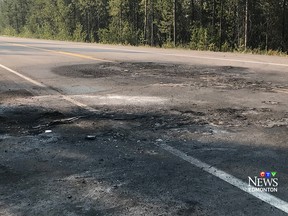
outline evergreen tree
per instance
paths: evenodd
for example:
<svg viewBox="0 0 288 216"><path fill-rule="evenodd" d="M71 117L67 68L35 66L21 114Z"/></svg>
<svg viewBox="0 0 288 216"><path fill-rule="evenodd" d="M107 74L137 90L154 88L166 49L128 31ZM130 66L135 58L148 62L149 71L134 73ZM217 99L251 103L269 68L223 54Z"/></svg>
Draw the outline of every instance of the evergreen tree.
<svg viewBox="0 0 288 216"><path fill-rule="evenodd" d="M272 1L268 0L151 0L34 0L0 0L0 34L55 39L110 43L122 43L135 45L144 44L169 47L177 45L188 46L193 49L218 50L223 51L253 49L259 51L280 50L284 52L288 52L288 0Z"/></svg>

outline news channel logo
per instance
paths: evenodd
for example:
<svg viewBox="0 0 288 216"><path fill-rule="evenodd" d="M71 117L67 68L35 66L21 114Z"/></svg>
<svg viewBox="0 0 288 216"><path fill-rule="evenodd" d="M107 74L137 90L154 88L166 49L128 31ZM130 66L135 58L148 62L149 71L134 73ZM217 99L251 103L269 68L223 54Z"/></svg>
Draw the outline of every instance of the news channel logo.
<svg viewBox="0 0 288 216"><path fill-rule="evenodd" d="M278 188L279 184L278 174L276 171L270 172L271 171L267 172L261 171L258 176L252 176L254 177L248 176L249 190L251 192L264 192L273 193L278 192Z"/></svg>

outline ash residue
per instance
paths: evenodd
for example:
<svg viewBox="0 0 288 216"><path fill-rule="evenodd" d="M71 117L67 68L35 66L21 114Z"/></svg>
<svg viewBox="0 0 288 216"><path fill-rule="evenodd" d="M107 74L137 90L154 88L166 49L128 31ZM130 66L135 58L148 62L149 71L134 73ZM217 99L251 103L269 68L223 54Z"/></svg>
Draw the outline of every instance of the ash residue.
<svg viewBox="0 0 288 216"><path fill-rule="evenodd" d="M84 64L78 65L63 66L55 68L51 71L59 75L75 78L99 79L104 78L113 77L119 81L131 79L131 83L135 82L135 80L145 83L155 84L159 83L164 84L175 83L184 84L187 86L207 88L217 88L234 90L247 88L253 90L258 90L271 91L275 86L270 82L254 79L250 75L254 73L248 70L250 69L240 67L222 66L218 66L188 65L165 63L141 62L123 62L119 63Z"/></svg>

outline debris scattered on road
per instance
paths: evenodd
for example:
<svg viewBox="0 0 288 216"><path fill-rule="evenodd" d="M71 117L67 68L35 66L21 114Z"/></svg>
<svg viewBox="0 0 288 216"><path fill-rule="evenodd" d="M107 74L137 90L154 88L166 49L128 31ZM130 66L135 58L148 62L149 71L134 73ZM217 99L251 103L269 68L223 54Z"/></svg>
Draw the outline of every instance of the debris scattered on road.
<svg viewBox="0 0 288 216"><path fill-rule="evenodd" d="M52 126L64 124L70 124L79 119L83 117L81 116L77 117L66 118L62 119L54 120L45 124L40 124L36 126L32 127L33 130L42 131L43 129L48 127L48 128ZM46 132L45 133L50 133L52 132L47 132L46 131L50 131L48 130L44 131Z"/></svg>
<svg viewBox="0 0 288 216"><path fill-rule="evenodd" d="M267 104L273 105L277 105L281 103L280 102L274 101L262 101L262 103Z"/></svg>
<svg viewBox="0 0 288 216"><path fill-rule="evenodd" d="M155 123L155 127L160 127L162 125L159 123Z"/></svg>
<svg viewBox="0 0 288 216"><path fill-rule="evenodd" d="M88 135L84 138L87 140L95 140L96 138L96 136L94 135Z"/></svg>
<svg viewBox="0 0 288 216"><path fill-rule="evenodd" d="M264 127L268 128L279 127L287 127L288 125L288 118L283 118L278 120L274 119L269 119L265 121L259 121L259 124Z"/></svg>
<svg viewBox="0 0 288 216"><path fill-rule="evenodd" d="M48 126L63 124L68 124L73 122L81 118L81 116L77 117L74 117L62 119L51 121L53 122L48 123Z"/></svg>

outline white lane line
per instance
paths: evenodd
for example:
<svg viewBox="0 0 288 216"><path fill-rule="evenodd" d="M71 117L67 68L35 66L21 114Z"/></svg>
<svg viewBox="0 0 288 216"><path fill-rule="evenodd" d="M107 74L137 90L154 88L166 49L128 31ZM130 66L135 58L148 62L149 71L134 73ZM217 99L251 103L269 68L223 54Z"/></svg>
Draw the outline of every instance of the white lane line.
<svg viewBox="0 0 288 216"><path fill-rule="evenodd" d="M96 112L99 111L93 108L89 106L77 101L74 99L66 95L64 95L54 90L56 93L56 94L60 96L65 100L77 106L87 110L91 112ZM16 71L9 68L1 64L0 63L0 67L20 77L33 84L37 86L42 87L48 88L47 86L26 76L21 74L22 73L16 72Z"/></svg>
<svg viewBox="0 0 288 216"><path fill-rule="evenodd" d="M166 144L160 144L158 146L176 156L203 170L204 171L209 173L216 177L217 177L226 182L255 197L286 213L288 213L288 203L270 194L265 192L253 191L254 192L249 191L249 188L254 188L241 180L227 173L212 166L186 154Z"/></svg>
<svg viewBox="0 0 288 216"><path fill-rule="evenodd" d="M160 55L171 56L181 57L192 58L203 59L212 60L216 60L232 62L248 63L253 64L267 65L276 66L281 66L288 67L288 64L277 63L267 62L254 61L246 60L233 59L227 58L212 57L196 56L191 55L173 54L167 54L163 53Z"/></svg>
<svg viewBox="0 0 288 216"><path fill-rule="evenodd" d="M16 71L9 68L1 64L0 63L0 67L20 77L33 84L39 87L44 87L42 88L46 87L45 85L28 77L25 76L17 72Z"/></svg>
<svg viewBox="0 0 288 216"><path fill-rule="evenodd" d="M68 101L73 104L77 106L93 113L97 112L99 111L91 107L76 100L69 96L65 95L60 94L62 95L61 96L64 100Z"/></svg>

